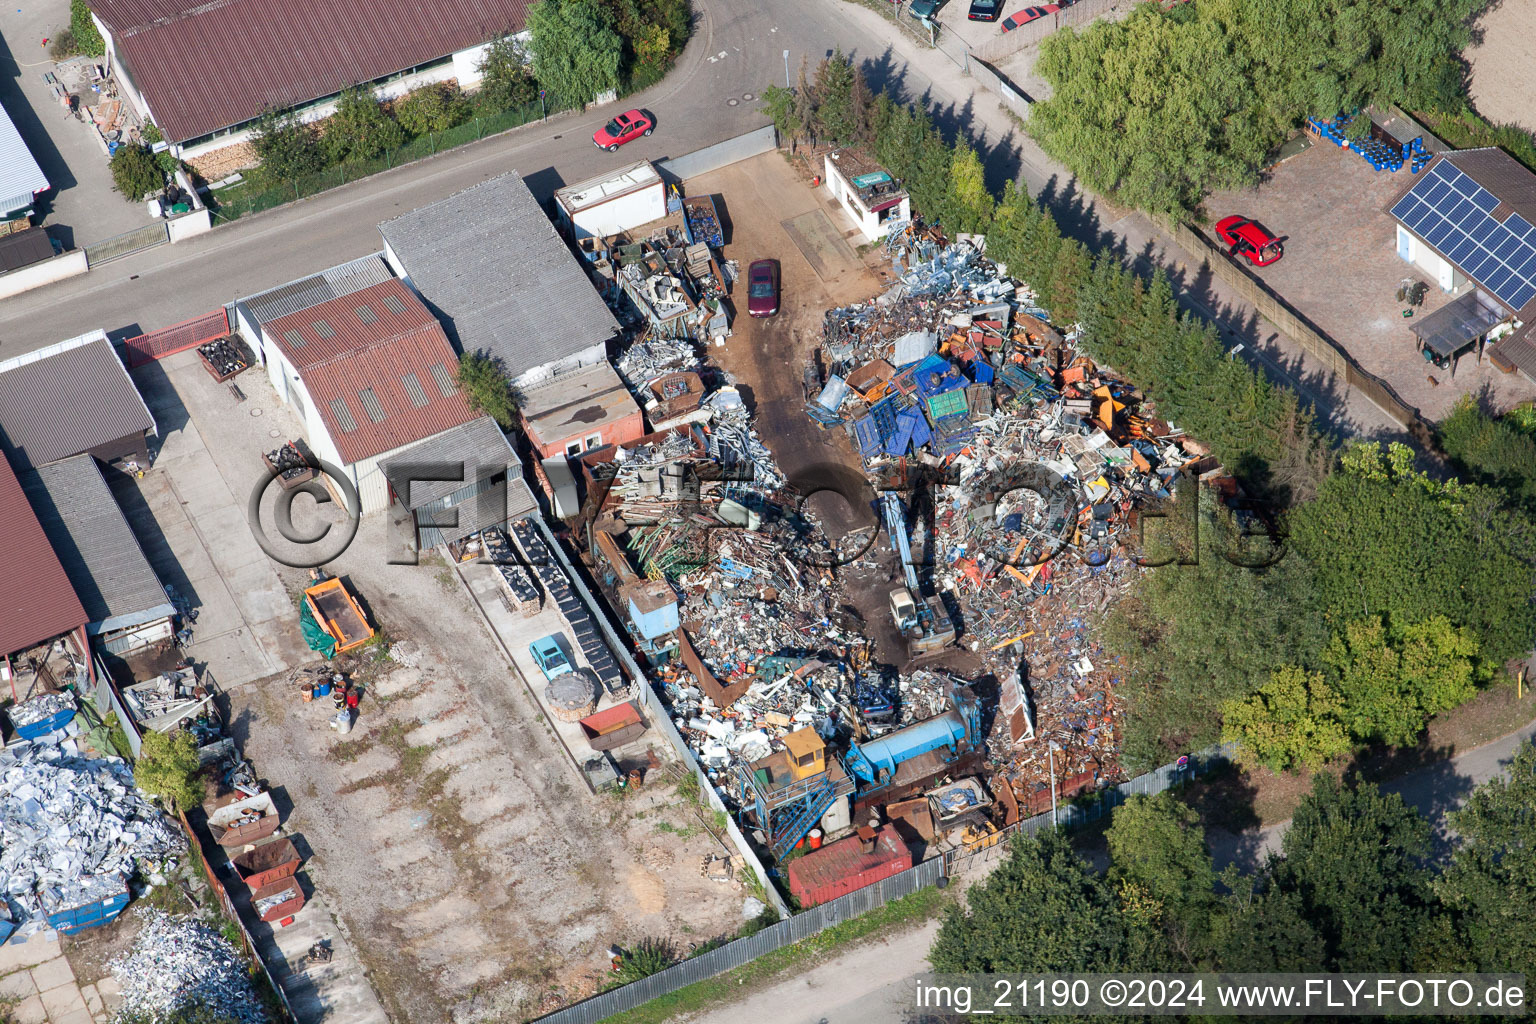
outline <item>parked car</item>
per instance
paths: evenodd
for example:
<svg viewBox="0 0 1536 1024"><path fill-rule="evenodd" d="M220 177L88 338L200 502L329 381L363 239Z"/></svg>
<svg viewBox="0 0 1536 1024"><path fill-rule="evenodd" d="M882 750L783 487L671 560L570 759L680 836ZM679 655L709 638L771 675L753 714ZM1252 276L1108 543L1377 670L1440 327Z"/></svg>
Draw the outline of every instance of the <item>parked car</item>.
<svg viewBox="0 0 1536 1024"><path fill-rule="evenodd" d="M753 262L748 268L747 279L749 316L759 318L775 315L779 310L780 293L779 262L770 258Z"/></svg>
<svg viewBox="0 0 1536 1024"><path fill-rule="evenodd" d="M651 135L654 129L654 121L641 110L635 109L616 116L593 135L593 141L598 148L613 152L621 146L639 137Z"/></svg>
<svg viewBox="0 0 1536 1024"><path fill-rule="evenodd" d="M912 0L909 6L909 15L920 20L932 21L936 20L938 12L942 7L945 0Z"/></svg>
<svg viewBox="0 0 1536 1024"><path fill-rule="evenodd" d="M552 680L557 677L573 671L573 667L561 647L558 634L553 634L534 641L529 648L530 654L547 680Z"/></svg>
<svg viewBox="0 0 1536 1024"><path fill-rule="evenodd" d="M1003 10L1003 0L971 0L967 16L968 20L992 22L997 21Z"/></svg>
<svg viewBox="0 0 1536 1024"><path fill-rule="evenodd" d="M1220 220L1215 227L1216 233L1224 245L1228 246L1230 255L1242 255L1254 266L1261 267L1276 263L1283 255L1283 246L1278 238L1256 222L1241 216L1233 215Z"/></svg>
<svg viewBox="0 0 1536 1024"><path fill-rule="evenodd" d="M1012 28L1021 27L1047 15L1058 12L1065 5L1054 3L1041 6L1028 7L1009 19Z"/></svg>

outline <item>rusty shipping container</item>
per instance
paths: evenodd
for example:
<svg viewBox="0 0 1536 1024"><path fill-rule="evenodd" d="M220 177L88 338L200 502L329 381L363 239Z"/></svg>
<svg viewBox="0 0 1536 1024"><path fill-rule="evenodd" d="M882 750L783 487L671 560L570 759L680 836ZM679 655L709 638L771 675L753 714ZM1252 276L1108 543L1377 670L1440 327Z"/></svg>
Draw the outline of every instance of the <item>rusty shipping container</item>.
<svg viewBox="0 0 1536 1024"><path fill-rule="evenodd" d="M301 863L300 854L288 838L280 838L255 847L232 858L232 863L238 875L248 888L254 891L271 883L295 874Z"/></svg>
<svg viewBox="0 0 1536 1024"><path fill-rule="evenodd" d="M888 824L876 830L861 828L858 833L791 862L788 867L789 888L804 908L832 900L911 868L913 864L911 853L893 825Z"/></svg>

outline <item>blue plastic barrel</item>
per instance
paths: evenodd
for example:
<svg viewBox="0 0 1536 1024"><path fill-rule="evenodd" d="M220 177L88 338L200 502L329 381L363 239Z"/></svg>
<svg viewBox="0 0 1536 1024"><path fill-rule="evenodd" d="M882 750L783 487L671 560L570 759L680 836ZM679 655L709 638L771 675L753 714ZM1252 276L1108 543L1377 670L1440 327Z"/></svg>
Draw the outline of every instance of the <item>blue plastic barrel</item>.
<svg viewBox="0 0 1536 1024"><path fill-rule="evenodd" d="M324 697L330 695L332 688L331 682L326 681L317 685L315 692L317 697Z"/></svg>

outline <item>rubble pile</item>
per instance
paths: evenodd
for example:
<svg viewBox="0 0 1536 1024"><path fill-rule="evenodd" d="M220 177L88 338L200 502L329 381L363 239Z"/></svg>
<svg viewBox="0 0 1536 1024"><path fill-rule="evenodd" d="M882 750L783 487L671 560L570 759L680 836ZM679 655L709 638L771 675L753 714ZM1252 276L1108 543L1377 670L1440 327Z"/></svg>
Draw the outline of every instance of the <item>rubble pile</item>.
<svg viewBox="0 0 1536 1024"><path fill-rule="evenodd" d="M807 413L818 425L846 429L871 475L911 486L918 479L950 486L929 489L932 505L914 525L913 547L933 570L934 590L953 595L964 619L964 640L1004 686L990 746L994 772L1011 781L1025 806L1048 784L1047 752L1054 743L1056 778L1078 779L1084 787L1117 777L1116 668L1089 637L1087 626L1140 571L1121 549L1135 542L1139 510L1170 498L1176 477L1192 470L1202 477L1220 470L1206 449L1160 419L1140 392L1077 351L1075 329L1061 330L1031 290L985 256L985 239L963 235L951 245L933 231L903 232L888 244L899 281L875 300L827 312L819 368L808 373Z"/></svg>
<svg viewBox="0 0 1536 1024"><path fill-rule="evenodd" d="M174 918L158 910L146 909L139 911L145 922L130 952L109 962L110 970L123 989L119 1020L160 1020L180 1010L205 1007L213 1018L247 1024L266 1024L268 1017L251 983L247 965L225 938L205 925L187 918Z"/></svg>
<svg viewBox="0 0 1536 1024"><path fill-rule="evenodd" d="M185 850L183 835L136 789L129 765L116 758L90 758L79 753L72 738L57 742L37 741L15 744L0 751L0 889L23 918L22 935L42 927L45 913L86 905L101 897L97 890L107 886L119 893L140 859L158 861Z"/></svg>

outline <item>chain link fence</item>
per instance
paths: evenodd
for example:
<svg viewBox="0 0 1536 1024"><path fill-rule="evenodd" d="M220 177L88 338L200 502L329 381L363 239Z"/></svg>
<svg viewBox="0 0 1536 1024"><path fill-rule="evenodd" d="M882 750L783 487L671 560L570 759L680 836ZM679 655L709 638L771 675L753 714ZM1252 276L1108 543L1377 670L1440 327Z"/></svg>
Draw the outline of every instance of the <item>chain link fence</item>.
<svg viewBox="0 0 1536 1024"><path fill-rule="evenodd" d="M246 214L258 212L291 202L527 124L570 108L551 99L543 105L537 101L485 116L479 116L452 128L420 136L371 160L343 163L301 178L264 182L259 168L251 173L252 184L225 202L217 192L210 191L208 198L215 221L230 222Z"/></svg>

